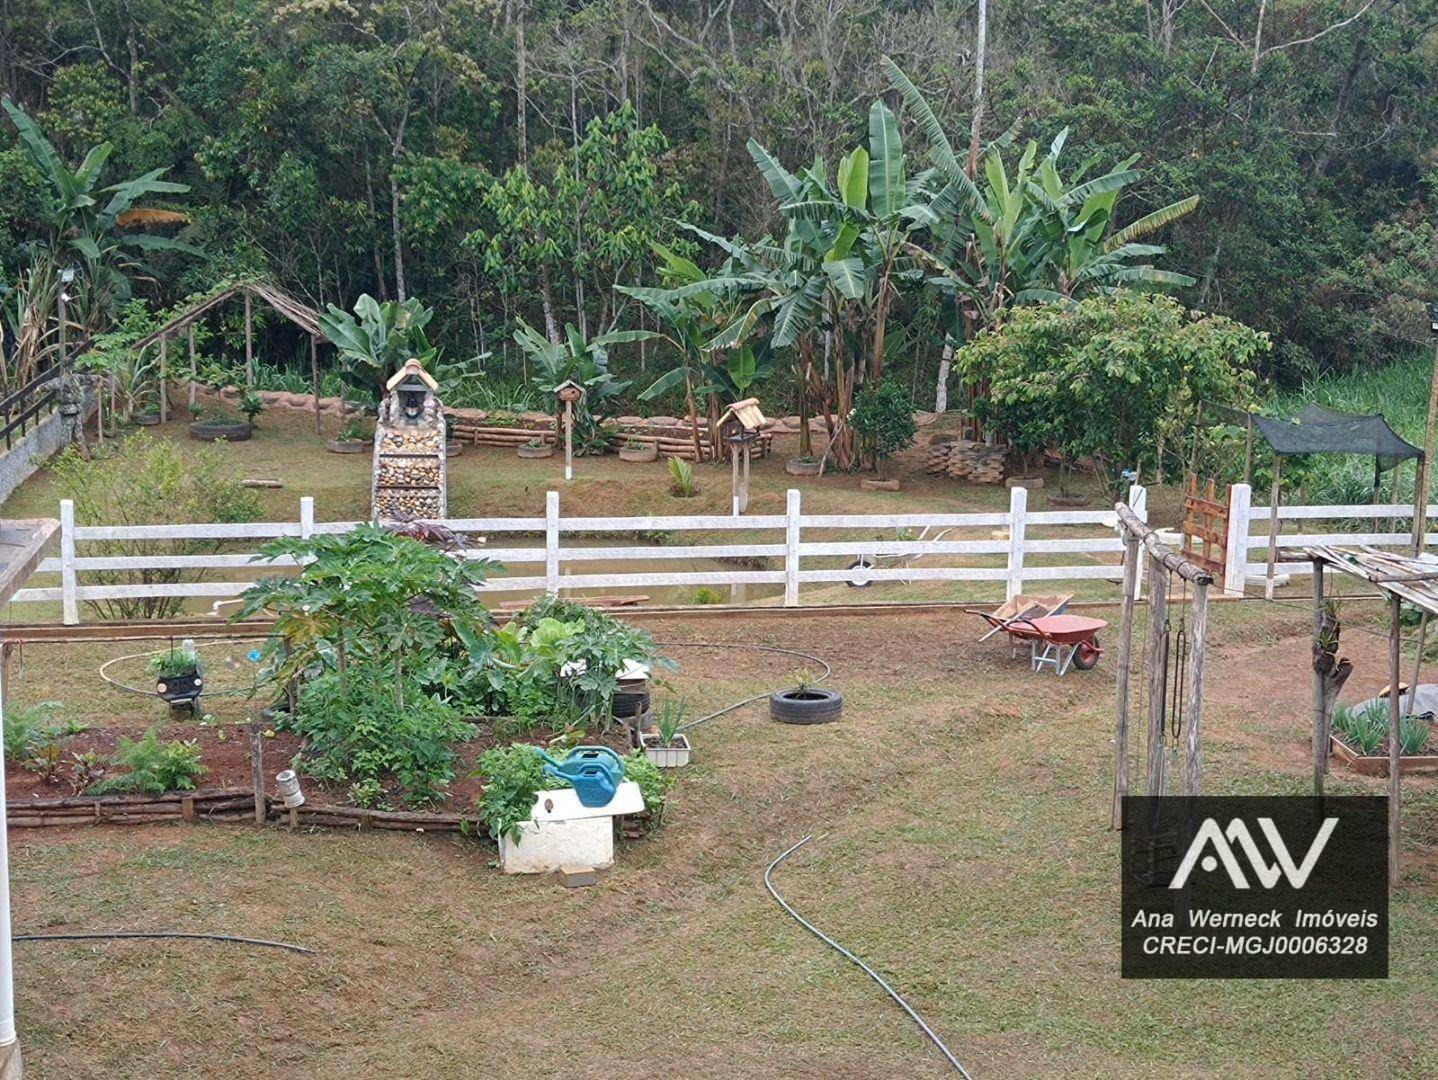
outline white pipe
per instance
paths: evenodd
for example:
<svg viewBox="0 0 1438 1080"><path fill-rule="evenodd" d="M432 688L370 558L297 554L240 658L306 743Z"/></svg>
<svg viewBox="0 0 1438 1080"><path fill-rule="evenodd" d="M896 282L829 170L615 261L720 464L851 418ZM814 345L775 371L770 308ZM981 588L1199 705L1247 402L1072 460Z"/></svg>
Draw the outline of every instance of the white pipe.
<svg viewBox="0 0 1438 1080"><path fill-rule="evenodd" d="M0 767L0 1077L18 1077L20 1073L14 1010L14 995L12 961L12 938L10 904L10 879L8 863L8 836L5 803L6 798L4 769ZM0 737L3 737L4 672L0 668Z"/></svg>

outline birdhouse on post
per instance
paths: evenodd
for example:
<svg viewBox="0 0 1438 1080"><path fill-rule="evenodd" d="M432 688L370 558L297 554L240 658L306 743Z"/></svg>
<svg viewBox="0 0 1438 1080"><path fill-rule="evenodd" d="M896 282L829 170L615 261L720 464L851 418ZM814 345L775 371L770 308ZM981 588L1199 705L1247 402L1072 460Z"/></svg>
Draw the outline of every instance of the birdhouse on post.
<svg viewBox="0 0 1438 1080"><path fill-rule="evenodd" d="M583 386L572 380L568 380L555 387L556 398L564 405L565 456L565 481L572 480L573 444L573 412L575 404L583 397L584 391Z"/></svg>
<svg viewBox="0 0 1438 1080"><path fill-rule="evenodd" d="M729 405L718 421L722 440L730 446L732 469L732 498L733 514L737 516L746 512L749 500L750 462L752 445L768 422L760 410L757 398L748 398Z"/></svg>

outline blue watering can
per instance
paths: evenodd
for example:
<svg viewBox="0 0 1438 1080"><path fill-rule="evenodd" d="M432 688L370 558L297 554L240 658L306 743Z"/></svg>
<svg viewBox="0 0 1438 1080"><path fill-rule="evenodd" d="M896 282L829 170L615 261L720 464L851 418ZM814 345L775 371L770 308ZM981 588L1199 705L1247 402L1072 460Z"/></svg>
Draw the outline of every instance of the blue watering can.
<svg viewBox="0 0 1438 1080"><path fill-rule="evenodd" d="M582 806L594 808L607 805L613 798L625 775L622 759L614 750L603 746L580 746L571 751L562 762L541 751L540 756L546 761L545 770L547 775L570 782Z"/></svg>

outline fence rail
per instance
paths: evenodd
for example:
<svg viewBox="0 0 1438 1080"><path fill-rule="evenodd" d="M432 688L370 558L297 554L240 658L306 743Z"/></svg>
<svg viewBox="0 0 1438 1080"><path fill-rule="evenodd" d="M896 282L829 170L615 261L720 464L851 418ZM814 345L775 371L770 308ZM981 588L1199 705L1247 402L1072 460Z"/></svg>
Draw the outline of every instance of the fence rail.
<svg viewBox="0 0 1438 1080"><path fill-rule="evenodd" d="M511 593L711 586L782 586L784 605L798 605L802 585L880 582L1002 582L1007 597L1034 583L1118 580L1122 550L1113 510L1028 511L1028 491L1015 487L1006 512L874 515L803 513L800 491L789 491L784 514L564 517L558 492L548 493L543 517L449 518L443 523L455 531L500 541L469 549L464 556L524 568L526 573L493 577L483 592ZM223 543L346 532L358 522L316 522L314 498L304 497L296 521L277 522L138 525L76 525L72 502L61 502L60 556L43 561L36 572L57 575L60 582L22 589L12 598L15 603L60 602L65 624L79 623L83 603L143 598L224 599L236 596L273 567L294 567L291 557L257 563L253 552L229 550L204 554L91 553L95 544L197 540ZM1290 576L1310 573L1308 561L1292 558L1296 550L1319 544L1367 544L1400 548L1411 544L1412 506L1392 503L1278 507L1277 568ZM1251 578L1265 575L1271 509L1252 505L1252 489L1240 483L1229 488L1229 529L1223 580L1225 594L1240 595ZM662 546L602 542L603 534L634 534L651 531L725 533L719 540ZM654 569L652 563L691 560L770 559L769 568ZM195 580L95 582L86 576L131 572L194 571ZM1147 491L1136 484L1129 492L1129 504L1146 520ZM915 558L969 557L971 565L907 564ZM245 571L249 580L199 580L209 571ZM516 534L542 538L542 546L515 546ZM598 547L574 543L580 537L602 539ZM1316 531L1324 521L1344 526L1329 532ZM865 537L833 536L839 531L870 533ZM902 537L902 531L925 530L920 537ZM1391 523L1387 532L1372 523Z"/></svg>
<svg viewBox="0 0 1438 1080"><path fill-rule="evenodd" d="M798 605L801 585L843 582L1003 582L1007 597L1022 591L1026 582L1119 579L1121 547L1113 510L1028 511L1026 489L1014 488L1006 512L878 515L804 514L799 490L788 492L784 514L562 517L559 492L548 492L544 517L451 518L443 523L454 531L501 541L468 550L465 557L539 570L533 574L495 576L481 591L498 593L712 586L782 586L784 605ZM291 557L256 563L253 551L228 551L200 554L135 554L104 549L106 544L199 540L223 543L340 533L356 527L357 522L316 522L313 497L301 498L298 520L281 522L132 525L76 525L73 503L62 501L60 555L43 561L37 572L59 575L59 584L25 588L14 594L13 603L61 602L63 623L78 624L84 603L147 598L222 599L236 596L273 567L294 567ZM582 546L574 538L653 531L748 535L667 546L622 543ZM652 563L688 559L765 559L777 564L770 568L653 569ZM194 571L193 581L85 581L97 573ZM905 565L910 559L969 555L985 565ZM206 572L252 570L248 580L199 580ZM1067 565L1033 565L1032 556L1058 557L1076 555L1083 560ZM518 533L541 536L543 546L523 547L503 542ZM1147 493L1135 485L1129 501L1142 511ZM870 532L863 538L833 538L838 530ZM984 530L988 536L944 537L961 530ZM571 572L575 564L615 564L612 572L604 566ZM923 537L903 539L900 530L925 530ZM1034 537L1034 529L1078 534ZM822 565L837 558L852 562L846 566ZM651 565L643 569L625 568L635 562Z"/></svg>

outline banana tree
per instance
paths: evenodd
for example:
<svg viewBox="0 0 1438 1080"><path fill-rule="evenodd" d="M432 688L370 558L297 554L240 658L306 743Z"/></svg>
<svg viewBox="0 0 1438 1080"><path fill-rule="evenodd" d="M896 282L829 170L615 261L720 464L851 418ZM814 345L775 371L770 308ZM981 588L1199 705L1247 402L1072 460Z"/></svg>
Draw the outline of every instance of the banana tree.
<svg viewBox="0 0 1438 1080"><path fill-rule="evenodd" d="M566 382L573 382L584 389L576 410L577 434L581 450L598 450L607 437L595 418L595 407L623 393L632 383L614 379L609 370L608 348L613 345L649 340L658 336L657 332L644 330L612 331L587 340L572 324L566 324L563 337L556 345L521 318L512 338L534 361L537 385L551 400L557 423L560 417L560 404L555 391Z"/></svg>
<svg viewBox="0 0 1438 1080"><path fill-rule="evenodd" d="M439 356L439 350L428 342L424 329L434 316L434 310L426 307L417 297L380 303L368 294L362 294L355 303L353 315L331 303L319 318L320 327L328 339L336 345L345 374L355 374L376 384L380 395L389 376L411 357L429 366Z"/></svg>
<svg viewBox="0 0 1438 1080"><path fill-rule="evenodd" d="M188 222L189 216L180 212L135 205L146 196L186 193L189 186L161 179L166 169L160 168L107 187L99 187L99 179L113 147L108 142L91 147L77 168L69 168L38 126L22 109L7 98L0 102L15 127L26 153L53 190L45 238L33 245L30 262L4 308L17 347L9 367L0 372L7 381L25 381L56 346L60 328L49 331L51 311L61 286L61 268L75 268L74 280L65 287L70 296L66 315L71 341L86 337L111 325L121 305L131 297L132 280L151 274L143 256L160 250L199 255L197 248L172 238L131 229Z"/></svg>

